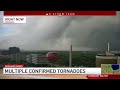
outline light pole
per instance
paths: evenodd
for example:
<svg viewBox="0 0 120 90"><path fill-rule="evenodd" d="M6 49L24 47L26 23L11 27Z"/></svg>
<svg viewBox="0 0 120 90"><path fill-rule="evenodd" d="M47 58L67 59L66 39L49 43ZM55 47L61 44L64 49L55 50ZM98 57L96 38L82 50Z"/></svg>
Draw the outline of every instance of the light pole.
<svg viewBox="0 0 120 90"><path fill-rule="evenodd" d="M72 67L72 45L70 45L70 49L69 56L69 67Z"/></svg>

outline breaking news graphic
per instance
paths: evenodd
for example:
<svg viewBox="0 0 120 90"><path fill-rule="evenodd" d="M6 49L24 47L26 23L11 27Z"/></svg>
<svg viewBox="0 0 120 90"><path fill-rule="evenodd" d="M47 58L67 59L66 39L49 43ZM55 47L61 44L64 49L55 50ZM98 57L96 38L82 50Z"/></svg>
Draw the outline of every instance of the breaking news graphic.
<svg viewBox="0 0 120 90"><path fill-rule="evenodd" d="M120 11L0 11L0 69L0 79L120 79Z"/></svg>

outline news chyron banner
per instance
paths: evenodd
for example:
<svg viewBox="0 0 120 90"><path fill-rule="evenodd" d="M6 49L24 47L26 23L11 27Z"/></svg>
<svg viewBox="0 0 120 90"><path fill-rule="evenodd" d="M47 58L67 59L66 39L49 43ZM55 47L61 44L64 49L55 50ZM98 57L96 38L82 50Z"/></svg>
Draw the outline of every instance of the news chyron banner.
<svg viewBox="0 0 120 90"><path fill-rule="evenodd" d="M101 68L93 67L89 68L91 67L60 67L62 68L58 67L60 68L54 67L55 68L51 67L24 67L24 65L20 64L21 65L17 64L12 64L14 65L4 65L3 70L3 75L19 75L17 76L22 75L33 75L30 77L34 77L34 75L47 75L45 74L50 75L77 75L82 76L80 75L85 75L84 77L87 79L120 79L120 74L119 70L120 71L119 67L120 65L118 64L103 64L102 63Z"/></svg>
<svg viewBox="0 0 120 90"><path fill-rule="evenodd" d="M27 23L27 19L26 21L27 16L87 16L85 15L90 16L116 16L117 12L115 11L4 11L3 23L10 24L14 23L18 24L22 23L20 24L25 23Z"/></svg>
<svg viewBox="0 0 120 90"><path fill-rule="evenodd" d="M59 68L55 68L47 67L48 68L42 67L30 67L28 68L23 66L25 65L5 65L3 69L3 74L11 75L9 74L13 75L14 74L19 74L17 75L22 74L28 74L26 75L31 74L101 74L101 68L76 68L72 67L74 68L68 68L70 67L66 68L61 68L63 67Z"/></svg>

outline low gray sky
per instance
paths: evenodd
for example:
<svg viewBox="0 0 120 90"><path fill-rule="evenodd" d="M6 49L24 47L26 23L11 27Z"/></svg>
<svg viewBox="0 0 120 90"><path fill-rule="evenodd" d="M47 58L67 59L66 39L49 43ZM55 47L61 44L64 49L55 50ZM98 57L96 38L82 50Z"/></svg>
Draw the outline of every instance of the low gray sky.
<svg viewBox="0 0 120 90"><path fill-rule="evenodd" d="M69 45L72 44L74 50L106 50L107 48L107 42L110 42L110 46L111 50L120 50L120 14L116 16L72 16L74 17L68 16L35 16L27 17L27 23L25 24L0 24L0 49L7 48L10 46L17 46L21 48L21 49L30 50L67 50L69 49Z"/></svg>

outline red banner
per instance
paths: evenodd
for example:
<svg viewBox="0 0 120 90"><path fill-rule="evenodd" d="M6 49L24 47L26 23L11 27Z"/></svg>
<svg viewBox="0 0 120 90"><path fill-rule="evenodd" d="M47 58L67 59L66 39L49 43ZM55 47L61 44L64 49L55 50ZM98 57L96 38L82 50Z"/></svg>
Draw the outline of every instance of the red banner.
<svg viewBox="0 0 120 90"><path fill-rule="evenodd" d="M31 16L35 15L39 15L54 16L76 16L81 15L85 15L89 16L87 15L94 16L92 15L97 16L115 16L116 15L116 11L4 11L4 16L15 16L15 15L19 16L23 15L21 16L26 15L27 16L31 15Z"/></svg>
<svg viewBox="0 0 120 90"><path fill-rule="evenodd" d="M4 65L4 68L23 68L24 66L24 64L8 64Z"/></svg>
<svg viewBox="0 0 120 90"><path fill-rule="evenodd" d="M120 79L120 74L113 74L109 75L87 75L87 78L90 79Z"/></svg>

